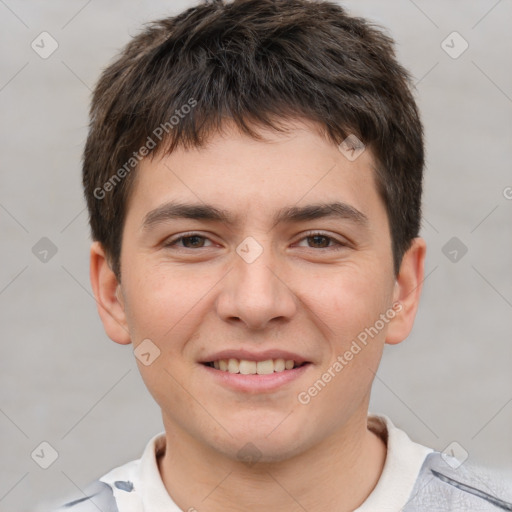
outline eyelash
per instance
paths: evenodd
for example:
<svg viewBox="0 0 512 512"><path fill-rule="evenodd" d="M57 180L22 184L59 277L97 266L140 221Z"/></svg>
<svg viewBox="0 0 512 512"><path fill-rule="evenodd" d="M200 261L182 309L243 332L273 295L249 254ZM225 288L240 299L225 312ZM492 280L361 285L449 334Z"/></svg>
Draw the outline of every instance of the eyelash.
<svg viewBox="0 0 512 512"><path fill-rule="evenodd" d="M309 247L311 249L335 250L333 251L341 250L349 245L340 241L328 234L321 232L313 231L309 232L299 240L299 242L316 236L320 236L325 238L334 243L334 246L317 248ZM210 240L209 238L198 233L193 232L189 233L186 233L177 238L166 243L164 247L168 248L177 247L177 243L184 240L184 239L196 237L201 238L206 240ZM192 250L203 249L203 247L195 248L180 247L178 250Z"/></svg>

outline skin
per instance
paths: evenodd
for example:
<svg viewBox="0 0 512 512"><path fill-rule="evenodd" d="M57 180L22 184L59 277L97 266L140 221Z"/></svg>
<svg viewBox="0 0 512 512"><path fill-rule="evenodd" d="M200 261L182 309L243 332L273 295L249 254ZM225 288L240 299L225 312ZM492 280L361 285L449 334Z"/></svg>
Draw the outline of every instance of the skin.
<svg viewBox="0 0 512 512"><path fill-rule="evenodd" d="M416 237L403 259L398 277L394 276L389 226L384 204L377 192L373 157L368 147L355 161L350 161L308 121L287 121L287 134L261 128L262 142L241 134L229 123L202 148L175 150L171 155L142 161L128 205L121 255L121 283L116 282L101 244L94 242L91 248L91 283L106 332L115 343L139 345L146 338L159 347L160 356L147 366L136 360L146 385L161 408L168 448L158 462L164 486L180 508L204 511L319 510L352 511L364 502L379 480L386 457L386 444L366 427L371 385L385 345L404 341L412 327L421 294L426 246L424 240ZM214 351L241 348L258 351L276 348L301 354L311 363L301 376L269 394L232 391L215 381L199 362ZM212 204L238 217L236 224L187 219L171 219L144 231L142 223L147 213L169 200ZM306 406L298 401L298 394L308 389L350 346L359 333L373 324L398 301L402 309ZM346 202L369 219L364 226L347 219L327 218L274 225L273 216L281 207L333 201ZM235 250L248 235L258 241L264 252L253 262L248 264ZM249 442L256 446L260 457L252 466L241 461L237 452ZM207 239L182 240L173 246L164 246L190 230ZM320 231L329 238L308 238L310 230ZM346 244L333 251L336 240Z"/></svg>

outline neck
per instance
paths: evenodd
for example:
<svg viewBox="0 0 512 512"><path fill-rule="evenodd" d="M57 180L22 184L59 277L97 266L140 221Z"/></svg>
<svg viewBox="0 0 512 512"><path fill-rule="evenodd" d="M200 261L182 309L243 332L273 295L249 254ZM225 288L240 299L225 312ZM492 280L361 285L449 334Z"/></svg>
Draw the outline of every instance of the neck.
<svg viewBox="0 0 512 512"><path fill-rule="evenodd" d="M166 452L157 461L164 485L175 503L184 511L218 512L276 510L287 512L310 510L335 510L339 512L352 511L361 505L376 486L382 472L386 456L386 444L375 434L367 429L365 416L351 419L349 425L298 455L284 461L249 465L209 450L182 431L166 428Z"/></svg>

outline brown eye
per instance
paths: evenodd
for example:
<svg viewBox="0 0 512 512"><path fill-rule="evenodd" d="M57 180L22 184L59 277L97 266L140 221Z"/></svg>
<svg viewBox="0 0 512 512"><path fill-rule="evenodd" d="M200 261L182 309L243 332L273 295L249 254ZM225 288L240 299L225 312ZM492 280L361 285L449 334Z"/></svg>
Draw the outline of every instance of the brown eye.
<svg viewBox="0 0 512 512"><path fill-rule="evenodd" d="M337 250L346 247L347 244L342 242L327 234L323 233L312 232L310 233L299 241L299 245L302 241L306 241L308 248L315 249Z"/></svg>
<svg viewBox="0 0 512 512"><path fill-rule="evenodd" d="M183 245L188 248L192 248L203 247L204 245L205 237L198 236L196 235L192 235L194 236L181 237L182 242L183 240Z"/></svg>
<svg viewBox="0 0 512 512"><path fill-rule="evenodd" d="M191 234L183 235L165 244L165 247L175 247L179 249L197 249L205 247L209 247L212 245L205 245L206 241L210 240L206 237L199 234L193 233Z"/></svg>
<svg viewBox="0 0 512 512"><path fill-rule="evenodd" d="M312 243L315 247L316 248L325 248L329 246L330 239L331 238L324 235L313 235L307 237L308 241L312 242Z"/></svg>

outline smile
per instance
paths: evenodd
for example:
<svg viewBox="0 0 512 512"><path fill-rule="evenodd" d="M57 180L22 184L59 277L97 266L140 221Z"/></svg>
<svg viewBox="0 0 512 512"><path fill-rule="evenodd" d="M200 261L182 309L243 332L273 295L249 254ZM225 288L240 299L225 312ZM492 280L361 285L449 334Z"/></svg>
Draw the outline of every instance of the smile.
<svg viewBox="0 0 512 512"><path fill-rule="evenodd" d="M311 362L280 358L274 359L264 359L257 361L246 359L225 358L212 361L204 362L198 366L204 369L208 378L219 385L236 392L250 395L276 392L280 389L285 389L296 380L301 378L308 369L313 366Z"/></svg>
<svg viewBox="0 0 512 512"><path fill-rule="evenodd" d="M228 359L222 359L204 363L208 366L224 372L235 374L250 375L267 375L297 368L306 363L297 363L293 360L280 358L274 359L269 359L261 361L256 361L241 359L230 358Z"/></svg>

